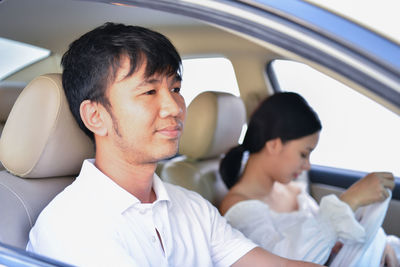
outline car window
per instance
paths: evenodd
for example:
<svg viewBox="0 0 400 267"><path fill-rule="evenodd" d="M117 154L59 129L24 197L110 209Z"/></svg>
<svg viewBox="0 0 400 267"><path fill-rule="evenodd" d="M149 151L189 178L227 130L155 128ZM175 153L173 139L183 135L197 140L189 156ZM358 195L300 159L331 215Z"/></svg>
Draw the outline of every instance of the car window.
<svg viewBox="0 0 400 267"><path fill-rule="evenodd" d="M20 69L33 63L49 56L50 52L49 50L18 42L0 37L0 80L12 74Z"/></svg>
<svg viewBox="0 0 400 267"><path fill-rule="evenodd" d="M181 94L184 96L187 107L193 99L199 94L205 91L217 91L230 93L237 96L240 95L235 73L231 62L227 58L221 57L211 57L207 58L196 58L184 59L182 60L183 70L183 77L181 89Z"/></svg>
<svg viewBox="0 0 400 267"><path fill-rule="evenodd" d="M395 176L400 176L399 154L400 148L400 117L382 106L338 81L304 64L288 60L276 60L271 63L269 75L274 75L274 81L278 90L296 92L302 95L317 112L323 125L318 146L311 156L311 163L321 165L363 171L388 171L393 172Z"/></svg>
<svg viewBox="0 0 400 267"><path fill-rule="evenodd" d="M230 93L239 97L240 93L233 66L229 59L222 57L213 57L205 58L200 58L182 59L183 71L183 76L181 92L185 99L186 106L188 106L197 95L205 91L216 91ZM239 143L242 143L247 127L246 123L243 127L242 132L239 138Z"/></svg>

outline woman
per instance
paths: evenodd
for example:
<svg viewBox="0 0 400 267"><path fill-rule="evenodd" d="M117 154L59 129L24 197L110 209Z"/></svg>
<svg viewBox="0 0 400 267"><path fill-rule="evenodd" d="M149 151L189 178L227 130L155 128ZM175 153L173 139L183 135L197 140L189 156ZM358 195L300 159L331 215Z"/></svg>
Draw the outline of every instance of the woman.
<svg viewBox="0 0 400 267"><path fill-rule="evenodd" d="M357 182L338 197L331 195L324 197L319 207L308 193L293 181L304 171L310 169L309 157L317 144L322 126L317 115L302 97L295 93L284 92L275 94L263 101L251 117L243 144L231 149L221 162L220 169L221 176L230 190L220 205L220 211L232 225L240 230L247 236L266 249L280 256L323 264L327 262L331 252L336 252L342 243L363 242L365 233L359 222L355 219L354 212L360 207L386 199L395 185L392 173L372 173ZM386 245L382 260L390 266L398 266L395 253L390 245ZM248 161L242 164L244 154L248 154Z"/></svg>

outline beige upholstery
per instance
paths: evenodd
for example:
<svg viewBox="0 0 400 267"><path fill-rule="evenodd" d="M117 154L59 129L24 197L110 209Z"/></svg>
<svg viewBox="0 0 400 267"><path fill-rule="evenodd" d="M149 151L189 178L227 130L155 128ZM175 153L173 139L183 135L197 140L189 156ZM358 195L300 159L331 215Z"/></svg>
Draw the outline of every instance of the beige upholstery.
<svg viewBox="0 0 400 267"><path fill-rule="evenodd" d="M230 94L218 92L204 92L196 97L191 103L188 108L186 121L183 134L180 143L180 147L179 151L182 156L176 158L165 164L161 173L163 180L171 183L180 185L188 189L196 191L215 205L218 205L227 190L218 173L219 163L222 154L237 144L244 124L246 119L245 108L241 99Z"/></svg>
<svg viewBox="0 0 400 267"><path fill-rule="evenodd" d="M0 137L4 126L12 107L18 96L26 85L26 83L22 82L17 82L4 81L0 82ZM0 170L4 169L3 165L0 162Z"/></svg>
<svg viewBox="0 0 400 267"><path fill-rule="evenodd" d="M70 111L62 89L61 78L60 74L51 74L41 76L29 83L15 103L3 131L0 143L0 158L7 170L16 175L29 178L39 178L68 175L73 175L79 172L83 159L93 155L93 146L90 141L79 128Z"/></svg>
<svg viewBox="0 0 400 267"><path fill-rule="evenodd" d="M48 74L37 78L27 85L18 98L13 107L4 128L0 141L0 159L8 171L0 171L0 242L24 248L28 239L28 232L33 225L39 213L48 203L51 199L68 185L79 172L82 162L86 158L93 157L94 149L92 142L79 128L71 115L62 87L60 74Z"/></svg>

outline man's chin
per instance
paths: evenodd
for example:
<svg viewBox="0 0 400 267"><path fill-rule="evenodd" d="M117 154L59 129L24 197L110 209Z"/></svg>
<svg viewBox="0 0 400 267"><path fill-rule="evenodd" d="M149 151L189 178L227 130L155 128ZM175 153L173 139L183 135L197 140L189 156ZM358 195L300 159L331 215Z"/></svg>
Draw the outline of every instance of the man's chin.
<svg viewBox="0 0 400 267"><path fill-rule="evenodd" d="M160 157L158 161L168 160L177 156L179 154L176 152L171 154L170 154Z"/></svg>
<svg viewBox="0 0 400 267"><path fill-rule="evenodd" d="M177 146L173 148L172 148L169 150L162 153L157 157L158 159L157 161L167 160L172 158L178 155L178 148Z"/></svg>

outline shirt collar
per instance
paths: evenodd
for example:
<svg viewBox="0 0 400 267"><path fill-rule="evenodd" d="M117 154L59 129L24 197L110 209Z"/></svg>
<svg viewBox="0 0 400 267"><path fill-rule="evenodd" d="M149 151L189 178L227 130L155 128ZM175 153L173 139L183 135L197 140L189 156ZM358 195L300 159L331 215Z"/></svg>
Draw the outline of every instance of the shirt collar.
<svg viewBox="0 0 400 267"><path fill-rule="evenodd" d="M104 208L109 207L115 212L122 213L131 206L141 204L140 200L117 184L94 165L95 159L88 159L83 162L82 170L77 178L77 181L87 184L88 189L95 194L96 200L103 202ZM158 202L163 201L171 202L164 184L158 176L158 175L154 173L153 178L153 189L156 195L156 201L153 202L153 205Z"/></svg>
<svg viewBox="0 0 400 267"><path fill-rule="evenodd" d="M170 203L170 199L166 189L165 186L164 182L162 181L156 173L154 173L153 180L153 189L155 192L157 199L155 202L162 201L168 201L168 203Z"/></svg>

